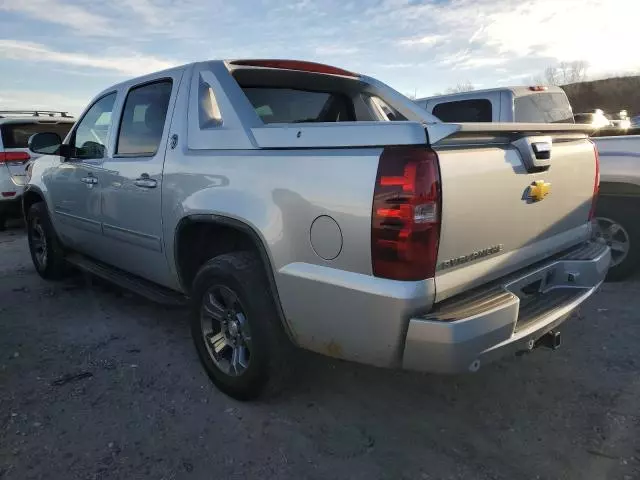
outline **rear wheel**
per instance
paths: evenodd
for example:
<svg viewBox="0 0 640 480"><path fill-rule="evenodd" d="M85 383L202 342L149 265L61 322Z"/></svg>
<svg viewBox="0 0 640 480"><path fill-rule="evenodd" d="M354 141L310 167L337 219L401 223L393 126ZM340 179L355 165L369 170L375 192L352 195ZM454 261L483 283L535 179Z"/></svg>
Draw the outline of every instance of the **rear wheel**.
<svg viewBox="0 0 640 480"><path fill-rule="evenodd" d="M607 279L614 281L622 280L630 276L637 270L640 263L640 226L639 217L629 199L603 197L599 201L596 213L596 221L594 233L596 238L610 246L612 259Z"/></svg>
<svg viewBox="0 0 640 480"><path fill-rule="evenodd" d="M0 214L0 231L4 231L6 228L6 218L5 214Z"/></svg>
<svg viewBox="0 0 640 480"><path fill-rule="evenodd" d="M223 392L239 400L251 400L263 395L276 393L284 386L292 367L291 357L294 349L283 328L268 287L261 262L252 252L237 252L216 257L205 263L196 275L192 290L192 311L191 326L192 336L201 361L207 373L215 385Z"/></svg>
<svg viewBox="0 0 640 480"><path fill-rule="evenodd" d="M45 203L39 202L30 207L27 217L27 229L28 241L32 260L37 272L41 277L49 280L58 279L64 276L65 270L64 254L50 220Z"/></svg>

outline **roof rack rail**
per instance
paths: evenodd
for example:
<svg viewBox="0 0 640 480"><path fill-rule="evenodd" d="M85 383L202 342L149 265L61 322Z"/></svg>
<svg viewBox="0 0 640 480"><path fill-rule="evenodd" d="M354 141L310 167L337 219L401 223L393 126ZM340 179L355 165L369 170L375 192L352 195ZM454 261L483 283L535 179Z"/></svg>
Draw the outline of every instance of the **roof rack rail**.
<svg viewBox="0 0 640 480"><path fill-rule="evenodd" d="M63 118L74 118L65 111L34 110L0 110L0 119L7 115L30 115L36 117L44 116L47 117L52 117L59 116Z"/></svg>

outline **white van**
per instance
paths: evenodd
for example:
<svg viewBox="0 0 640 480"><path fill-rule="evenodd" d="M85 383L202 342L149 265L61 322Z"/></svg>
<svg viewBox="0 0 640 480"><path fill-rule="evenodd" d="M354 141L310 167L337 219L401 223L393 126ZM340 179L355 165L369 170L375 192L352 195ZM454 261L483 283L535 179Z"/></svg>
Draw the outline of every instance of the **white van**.
<svg viewBox="0 0 640 480"><path fill-rule="evenodd" d="M561 87L531 86L518 86L479 90L422 98L414 101L443 122L491 122L552 123L574 123L573 113L568 99Z"/></svg>

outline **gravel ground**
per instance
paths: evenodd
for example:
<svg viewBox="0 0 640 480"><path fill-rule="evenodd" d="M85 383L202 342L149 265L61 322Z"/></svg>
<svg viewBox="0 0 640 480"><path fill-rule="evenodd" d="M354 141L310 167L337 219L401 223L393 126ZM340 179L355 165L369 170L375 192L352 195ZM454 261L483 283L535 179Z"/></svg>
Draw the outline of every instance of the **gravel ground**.
<svg viewBox="0 0 640 480"><path fill-rule="evenodd" d="M375 369L306 354L301 356L303 374L290 394L268 403L240 404L216 391L202 371L190 339L184 311L168 310L81 275L61 283L46 283L34 273L23 232L17 228L0 234L0 479L9 479L367 479L640 479L640 281L606 285L563 328L563 348L555 352L539 350L527 356L508 358L471 376L441 377Z"/></svg>

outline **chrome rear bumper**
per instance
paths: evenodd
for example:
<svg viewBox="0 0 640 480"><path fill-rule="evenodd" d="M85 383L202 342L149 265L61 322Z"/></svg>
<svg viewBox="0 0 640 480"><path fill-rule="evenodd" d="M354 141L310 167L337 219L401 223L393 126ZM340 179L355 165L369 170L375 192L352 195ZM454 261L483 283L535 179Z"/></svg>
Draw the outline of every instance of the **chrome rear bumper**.
<svg viewBox="0 0 640 480"><path fill-rule="evenodd" d="M481 365L512 352L529 350L538 339L564 321L576 307L596 291L606 275L610 261L610 251L607 246L596 243L587 243L563 257L504 278L495 284L443 302L433 311L426 315L410 319L406 338L402 364L404 369L440 373L459 373L477 370Z"/></svg>

